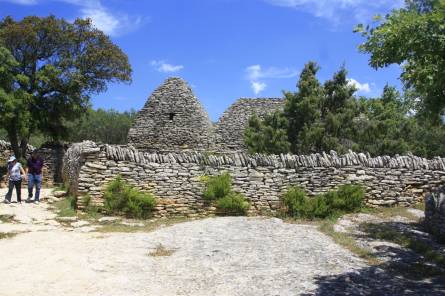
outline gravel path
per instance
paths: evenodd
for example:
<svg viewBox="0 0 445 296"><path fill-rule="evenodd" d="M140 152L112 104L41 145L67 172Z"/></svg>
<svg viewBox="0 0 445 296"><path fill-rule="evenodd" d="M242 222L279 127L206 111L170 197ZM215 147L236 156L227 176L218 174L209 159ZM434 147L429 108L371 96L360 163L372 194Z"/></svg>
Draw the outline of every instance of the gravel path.
<svg viewBox="0 0 445 296"><path fill-rule="evenodd" d="M178 224L149 233L80 233L54 223L54 214L46 209L46 205L42 202L39 206L27 204L17 205L0 205L0 214L15 213L18 223L0 223L0 231L29 231L8 239L0 239L0 252L2 256L0 263L0 291L7 296L24 295L97 295L106 296L129 295L293 295L310 294L317 289L316 278L323 276L334 276L365 267L364 263L309 225L287 224L278 219L270 219L237 217L211 218ZM174 252L169 256L160 257L150 256L159 244Z"/></svg>

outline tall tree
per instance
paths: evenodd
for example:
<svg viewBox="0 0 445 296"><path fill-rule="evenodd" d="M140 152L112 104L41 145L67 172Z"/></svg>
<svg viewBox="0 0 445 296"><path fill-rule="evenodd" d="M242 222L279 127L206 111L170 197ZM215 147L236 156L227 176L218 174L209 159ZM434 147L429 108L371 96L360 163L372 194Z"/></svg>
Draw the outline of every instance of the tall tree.
<svg viewBox="0 0 445 296"><path fill-rule="evenodd" d="M441 116L445 114L445 0L407 0L404 8L394 10L383 18L377 17L377 25L370 26L358 25L355 31L361 33L366 40L359 48L362 52L371 54L369 64L375 68L385 67L391 64L397 64L402 65L402 72L401 77L407 91L420 101L421 112L433 118L437 123L442 123Z"/></svg>
<svg viewBox="0 0 445 296"><path fill-rule="evenodd" d="M300 137L300 132L308 133L307 129L320 119L321 115L321 108L323 93L323 89L316 75L320 68L315 62L308 62L305 66L301 73L297 86L297 92L285 92L285 100L284 115L288 121L288 137L291 144L291 151L296 154L303 146L308 148L310 150L308 143L301 143L305 140ZM311 136L319 136L323 134L321 130L315 134L311 133Z"/></svg>
<svg viewBox="0 0 445 296"><path fill-rule="evenodd" d="M19 151L19 138L25 137L29 134L30 118L30 113L27 107L30 101L30 95L26 92L20 89L19 85L26 85L30 82L27 77L18 73L15 70L19 65L10 52L5 48L0 45L0 124L6 131L6 133L11 142L14 151Z"/></svg>
<svg viewBox="0 0 445 296"><path fill-rule="evenodd" d="M38 129L57 141L67 136L65 123L78 117L88 109L91 95L107 90L107 82L131 82L131 69L127 57L117 45L113 44L109 37L99 30L93 27L90 20L77 19L72 23L51 16L42 18L34 16L29 16L20 21L15 21L11 17L7 17L0 22L0 44L9 50L17 62L12 70L27 78L27 83L17 82L17 88L29 95L29 101L26 105L26 111L31 115L25 133L19 134L15 129L15 124L8 129L8 136L14 147L21 143L22 151L13 149L17 156L22 155L31 134Z"/></svg>

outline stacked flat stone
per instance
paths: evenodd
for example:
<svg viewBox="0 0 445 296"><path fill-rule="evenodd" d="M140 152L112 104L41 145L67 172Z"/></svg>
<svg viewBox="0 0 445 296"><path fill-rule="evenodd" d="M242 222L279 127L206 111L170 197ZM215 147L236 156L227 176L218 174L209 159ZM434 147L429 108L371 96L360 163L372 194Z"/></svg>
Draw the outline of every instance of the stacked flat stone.
<svg viewBox="0 0 445 296"><path fill-rule="evenodd" d="M66 160L66 164L80 165L67 180L76 186L80 195L89 194L96 205L103 204L103 193L107 184L119 175L139 189L153 193L159 200L155 216L180 215L192 216L213 213L213 209L201 198L204 187L202 176L207 175L212 176L227 172L233 177L234 189L248 198L252 206L252 212L275 211L280 208L282 194L292 186L300 186L311 196L334 189L343 184L362 184L366 190L366 203L371 206L390 206L394 205L407 206L420 202L428 191L445 183L445 158L425 159L411 155L390 157L389 156L371 157L367 154L350 152L344 155L338 155L334 152L308 155L249 155L242 153L230 153L215 155L203 152L163 153L142 152L130 146L98 145L81 155L83 150L78 149L73 153L68 150L67 155L76 158L72 161Z"/></svg>
<svg viewBox="0 0 445 296"><path fill-rule="evenodd" d="M445 239L445 186L441 186L436 190L426 196L425 201L425 224L428 230L442 239Z"/></svg>
<svg viewBox="0 0 445 296"><path fill-rule="evenodd" d="M245 151L246 147L244 140L245 129L247 128L249 119L255 114L262 119L267 115L279 110L282 110L284 106L284 100L279 98L259 98L257 99L241 98L233 104L224 112L215 128L215 151Z"/></svg>
<svg viewBox="0 0 445 296"><path fill-rule="evenodd" d="M185 150L208 150L212 142L212 124L205 110L190 88L185 81L180 78L173 77L168 79L158 88L153 93L137 116L133 127L129 130L128 139L128 143L142 151L154 151L161 152Z"/></svg>

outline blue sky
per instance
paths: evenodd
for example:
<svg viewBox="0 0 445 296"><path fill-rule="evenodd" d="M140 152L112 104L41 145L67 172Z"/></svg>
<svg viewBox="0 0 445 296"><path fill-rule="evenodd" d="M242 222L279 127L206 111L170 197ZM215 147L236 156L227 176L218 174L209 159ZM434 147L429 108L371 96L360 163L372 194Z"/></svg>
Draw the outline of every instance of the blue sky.
<svg viewBox="0 0 445 296"><path fill-rule="evenodd" d="M371 97L379 94L386 83L401 86L398 78L400 71L396 66L376 71L368 66L368 56L358 52L357 47L363 39L357 34L352 33L353 27L360 22L370 23L374 14L384 14L404 4L401 0L185 0L0 0L0 18L11 14L16 20L28 15L45 16L51 14L71 20L77 17L90 17L96 27L106 32L127 54L133 69L133 82L129 85L112 83L106 92L93 96L92 101L93 107L112 108L119 110L140 109L152 91L169 76L178 76L187 80L208 111L212 120L216 121L225 109L239 97L281 97L283 90L295 90L298 75L304 64L310 60L317 61L321 67L319 78L322 82L327 79L344 64L349 71L349 78L360 90L357 94Z"/></svg>

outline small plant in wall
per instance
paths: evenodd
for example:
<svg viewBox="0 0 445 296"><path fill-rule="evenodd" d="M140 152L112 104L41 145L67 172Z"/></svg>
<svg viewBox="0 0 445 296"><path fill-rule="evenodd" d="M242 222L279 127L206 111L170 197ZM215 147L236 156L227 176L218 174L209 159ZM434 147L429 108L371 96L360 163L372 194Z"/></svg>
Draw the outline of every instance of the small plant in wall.
<svg viewBox="0 0 445 296"><path fill-rule="evenodd" d="M146 218L150 216L156 204L155 198L149 193L142 192L128 184L121 176L117 176L114 180L110 182L106 188L104 196L105 200L104 204L105 212L109 214L123 214L131 218Z"/></svg>
<svg viewBox="0 0 445 296"><path fill-rule="evenodd" d="M229 173L225 172L219 175L206 178L205 184L205 189L203 195L204 199L210 201L214 201L217 209L220 214L229 215L246 215L248 210L250 206L248 202L242 194L234 192L232 189L232 178Z"/></svg>

